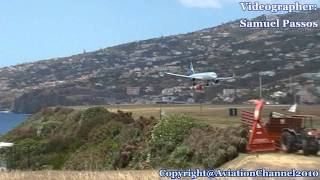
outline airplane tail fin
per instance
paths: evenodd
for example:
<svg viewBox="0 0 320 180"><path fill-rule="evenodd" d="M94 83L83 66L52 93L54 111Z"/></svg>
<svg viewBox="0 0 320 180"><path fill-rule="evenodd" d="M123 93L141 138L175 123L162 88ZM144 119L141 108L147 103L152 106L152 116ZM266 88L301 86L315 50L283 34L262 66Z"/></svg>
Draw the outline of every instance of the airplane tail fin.
<svg viewBox="0 0 320 180"><path fill-rule="evenodd" d="M188 73L188 75L191 75L195 73L192 62L191 62L189 66Z"/></svg>
<svg viewBox="0 0 320 180"><path fill-rule="evenodd" d="M297 111L297 104L296 103L290 107L288 111L294 113Z"/></svg>
<svg viewBox="0 0 320 180"><path fill-rule="evenodd" d="M238 78L236 74L234 72L232 78L235 79L237 79Z"/></svg>

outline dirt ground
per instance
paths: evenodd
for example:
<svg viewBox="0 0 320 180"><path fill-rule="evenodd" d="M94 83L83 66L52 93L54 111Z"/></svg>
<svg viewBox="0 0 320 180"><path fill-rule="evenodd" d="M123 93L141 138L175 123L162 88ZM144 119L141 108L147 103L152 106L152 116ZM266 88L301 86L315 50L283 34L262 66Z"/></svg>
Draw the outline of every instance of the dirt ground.
<svg viewBox="0 0 320 180"><path fill-rule="evenodd" d="M320 170L320 156L304 156L301 154L268 153L267 153L263 154L242 154L235 159L222 166L221 169L230 169L234 170L238 169L251 170L255 170L260 168L264 168L267 170L289 170L293 169L300 170ZM113 180L151 180L170 179L168 178L160 178L158 170L152 170L148 171L112 171L94 172L84 171L80 172L70 171L46 171L24 172L0 172L0 179L7 180L44 180L42 179L51 180L106 180L104 179ZM318 177L316 178L213 178L216 179L238 180L259 179L259 180L266 179L270 180L275 179L287 180L295 179L299 180L306 179L315 180L320 178ZM209 178L196 178L203 180Z"/></svg>
<svg viewBox="0 0 320 180"><path fill-rule="evenodd" d="M254 170L263 168L267 170L289 170L293 169L300 170L316 170L320 171L320 156L305 156L300 153L295 154L275 153L268 153L264 154L242 154L237 158L227 163L220 168L225 169L237 169ZM320 177L314 178L303 178L298 178L240 178L243 179L300 179L298 180L305 179L320 179ZM227 178L230 179L240 179L238 178Z"/></svg>
<svg viewBox="0 0 320 180"><path fill-rule="evenodd" d="M159 175L158 175L157 171L109 171L97 172L83 171L79 172L71 171L37 171L33 172L27 171L29 172L16 171L18 172L0 172L0 180L149 180L160 179Z"/></svg>
<svg viewBox="0 0 320 180"><path fill-rule="evenodd" d="M230 168L235 169L239 168L254 169L260 168L281 169L291 169L295 168L296 169L301 169L302 167L305 169L316 169L320 170L320 156L305 156L299 153L295 154L277 153L266 153L264 154L242 154L237 158L233 160L222 166L222 168Z"/></svg>

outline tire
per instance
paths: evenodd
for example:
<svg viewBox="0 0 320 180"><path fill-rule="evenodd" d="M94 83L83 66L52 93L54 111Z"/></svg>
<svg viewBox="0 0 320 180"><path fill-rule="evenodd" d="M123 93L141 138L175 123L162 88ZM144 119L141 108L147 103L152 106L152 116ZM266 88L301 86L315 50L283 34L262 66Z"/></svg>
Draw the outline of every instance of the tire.
<svg viewBox="0 0 320 180"><path fill-rule="evenodd" d="M295 135L294 135L291 133L286 131L282 133L280 141L281 145L281 148L284 152L289 153L294 153L296 151L295 146L296 139Z"/></svg>
<svg viewBox="0 0 320 180"><path fill-rule="evenodd" d="M317 155L318 151L319 151L319 147L318 143L316 139L310 139L303 142L303 151L304 155Z"/></svg>

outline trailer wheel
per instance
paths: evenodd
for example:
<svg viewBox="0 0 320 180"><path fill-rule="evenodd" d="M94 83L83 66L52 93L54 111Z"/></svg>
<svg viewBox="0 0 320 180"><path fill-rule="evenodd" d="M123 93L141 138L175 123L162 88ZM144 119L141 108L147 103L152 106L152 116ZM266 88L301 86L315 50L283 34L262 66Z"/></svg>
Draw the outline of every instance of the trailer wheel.
<svg viewBox="0 0 320 180"><path fill-rule="evenodd" d="M303 144L303 151L304 155L317 155L319 149L318 145L319 147L318 143L316 139L309 139L311 140L304 141Z"/></svg>
<svg viewBox="0 0 320 180"><path fill-rule="evenodd" d="M284 152L288 153L292 153L296 151L295 147L294 147L296 139L294 135L289 132L286 131L282 133L280 141L281 141L281 148Z"/></svg>

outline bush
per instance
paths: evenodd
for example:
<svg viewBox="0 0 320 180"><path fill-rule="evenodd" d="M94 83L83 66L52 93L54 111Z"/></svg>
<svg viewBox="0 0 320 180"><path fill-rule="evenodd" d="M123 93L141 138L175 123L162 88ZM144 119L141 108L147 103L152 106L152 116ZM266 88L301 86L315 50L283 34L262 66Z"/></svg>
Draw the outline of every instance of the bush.
<svg viewBox="0 0 320 180"><path fill-rule="evenodd" d="M62 127L62 123L58 121L46 121L48 122L44 122L38 127L37 132L37 136L41 137L45 137L49 136L57 130L58 130Z"/></svg>
<svg viewBox="0 0 320 180"><path fill-rule="evenodd" d="M99 143L107 138L111 137L112 138L116 137L120 132L123 127L123 124L119 122L113 121L111 121L103 125L95 127L93 130L91 130L88 136L88 142L93 143Z"/></svg>
<svg viewBox="0 0 320 180"><path fill-rule="evenodd" d="M125 124L129 124L134 122L134 120L132 116L132 112L125 112L118 110L116 115L112 118L116 121L117 121L121 122Z"/></svg>
<svg viewBox="0 0 320 180"><path fill-rule="evenodd" d="M190 148L184 145L180 145L182 146L177 147L171 154L169 158L169 162L168 162L170 167L177 168L185 168L190 167L191 161L193 154L193 152L189 149Z"/></svg>
<svg viewBox="0 0 320 180"><path fill-rule="evenodd" d="M105 120L109 117L110 114L108 110L102 107L92 107L94 108L89 108L83 112L82 116L81 117L81 122L79 123L85 123L90 124L91 122L95 122L95 123L104 121Z"/></svg>
<svg viewBox="0 0 320 180"><path fill-rule="evenodd" d="M193 129L190 135L184 142L193 152L193 162L197 163L202 164L207 168L215 168L230 160L231 160L238 156L238 152L244 151L246 146L248 133L247 129L242 129L244 128L238 126L234 126L226 128L215 128L207 126L208 127L198 127Z"/></svg>
<svg viewBox="0 0 320 180"><path fill-rule="evenodd" d="M155 126L152 132L151 139L151 146L156 154L153 155L163 155L171 153L175 148L177 146L182 143L182 142L186 136L190 134L192 128L196 126L192 117L181 115L171 115L162 120L157 124Z"/></svg>
<svg viewBox="0 0 320 180"><path fill-rule="evenodd" d="M36 140L29 138L27 138L15 143L15 145L13 146L11 151L7 152L8 154L7 153L8 160L7 158L8 167L11 168L25 169L30 168L32 169L36 166L32 163L34 158L34 156L38 156L42 153L44 148L44 144Z"/></svg>
<svg viewBox="0 0 320 180"><path fill-rule="evenodd" d="M221 165L227 161L228 160L226 151L222 149L217 149L214 153L210 154L207 158L203 160L203 164L205 168L209 168L210 169L215 168Z"/></svg>
<svg viewBox="0 0 320 180"><path fill-rule="evenodd" d="M237 157L238 156L238 152L236 147L232 146L230 146L226 149L228 150L226 151L228 156L228 160L231 160Z"/></svg>
<svg viewBox="0 0 320 180"><path fill-rule="evenodd" d="M93 107L95 108L90 108L84 111L82 115L81 116L79 123L80 125L79 136L86 139L90 131L96 126L100 125L109 121L111 113L109 113L109 111L102 107Z"/></svg>

